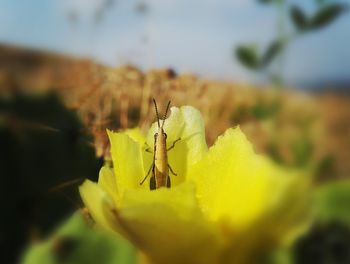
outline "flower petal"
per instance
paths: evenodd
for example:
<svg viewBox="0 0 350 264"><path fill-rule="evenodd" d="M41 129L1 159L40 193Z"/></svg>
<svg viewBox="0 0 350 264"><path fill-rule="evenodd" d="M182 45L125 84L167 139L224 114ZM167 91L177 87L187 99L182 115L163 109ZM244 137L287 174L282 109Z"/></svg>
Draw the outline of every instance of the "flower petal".
<svg viewBox="0 0 350 264"><path fill-rule="evenodd" d="M85 180L83 184L79 187L79 191L82 199L89 212L97 224L108 230L115 231L119 231L120 229L115 219L111 213L114 209L112 198L97 184L89 180Z"/></svg>
<svg viewBox="0 0 350 264"><path fill-rule="evenodd" d="M224 263L259 263L261 259L269 255L274 250L281 248L289 248L297 238L306 233L307 229L311 226L313 219L311 199L312 193L310 189L311 178L306 175L300 175L300 172L290 172L290 175L278 175L277 181L281 180L275 187L271 193L271 199L270 206L267 206L266 210L254 223L244 230L234 230L231 236L231 242L225 255Z"/></svg>
<svg viewBox="0 0 350 264"><path fill-rule="evenodd" d="M118 133L107 130L107 131L111 145L111 153L118 192L121 196L125 190L131 188L140 188L140 183L143 179L145 170L143 164L143 160L142 156L141 145L126 134L124 133Z"/></svg>
<svg viewBox="0 0 350 264"><path fill-rule="evenodd" d="M145 139L146 140L140 129L137 126L136 128L128 129L123 132L126 134L135 141L139 143L142 147L145 143Z"/></svg>
<svg viewBox="0 0 350 264"><path fill-rule="evenodd" d="M208 149L205 138L205 128L203 120L200 112L196 109L190 106L181 106L181 112L184 118L185 124L184 128L182 132L181 138L186 142L188 150L187 155L187 161L188 167L196 163L201 160L206 153Z"/></svg>
<svg viewBox="0 0 350 264"><path fill-rule="evenodd" d="M132 241L140 248L156 263L215 263L218 261L221 243L215 226L205 220L197 204L195 196L195 190L192 184L187 183L171 188L162 188L156 191L136 190L130 190L126 192L123 201L123 207L119 211L119 215L123 222L124 230L133 238Z"/></svg>
<svg viewBox="0 0 350 264"><path fill-rule="evenodd" d="M108 166L104 166L100 169L98 181L98 185L102 187L102 188L113 200L115 205L117 206L119 205L120 195L118 192L117 187L115 176L112 168L109 168Z"/></svg>
<svg viewBox="0 0 350 264"><path fill-rule="evenodd" d="M272 208L284 202L281 198L281 194L291 180L290 172L280 169L271 162L262 156L255 154L253 148L239 128L234 129L229 129L217 141L214 146L210 148L208 153L199 163L195 165L191 171L191 179L196 183L199 201L204 212L213 220L225 219L230 221L234 229L242 230L254 223Z"/></svg>

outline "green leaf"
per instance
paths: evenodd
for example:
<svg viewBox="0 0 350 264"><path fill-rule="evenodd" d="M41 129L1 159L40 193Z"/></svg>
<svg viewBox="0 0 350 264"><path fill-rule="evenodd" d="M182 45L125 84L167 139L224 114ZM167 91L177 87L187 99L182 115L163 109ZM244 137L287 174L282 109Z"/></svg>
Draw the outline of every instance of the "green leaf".
<svg viewBox="0 0 350 264"><path fill-rule="evenodd" d="M117 263L124 264L129 264L136 263L136 249L127 241L113 234L94 229L88 226L81 214L77 213L71 218L54 234L46 241L32 246L26 251L21 263L26 264L53 264L57 263L64 264L92 264L96 263L107 264Z"/></svg>
<svg viewBox="0 0 350 264"><path fill-rule="evenodd" d="M302 168L308 165L310 161L313 151L313 145L311 141L308 137L304 136L303 136L297 140L291 147L293 152L294 164L297 167Z"/></svg>
<svg viewBox="0 0 350 264"><path fill-rule="evenodd" d="M328 184L322 186L317 189L315 197L315 211L317 220L322 223L335 222L346 225L350 228L350 181L348 180L346 181L341 181Z"/></svg>
<svg viewBox="0 0 350 264"><path fill-rule="evenodd" d="M328 25L332 22L341 14L347 10L347 5L343 4L332 4L326 6L322 8L311 18L309 26L312 29L319 29Z"/></svg>
<svg viewBox="0 0 350 264"><path fill-rule="evenodd" d="M309 232L299 239L293 248L293 263L306 263L341 264L350 263L350 256L349 252L350 246L350 229L345 225L335 222L329 223L316 223L309 231Z"/></svg>
<svg viewBox="0 0 350 264"><path fill-rule="evenodd" d="M259 100L255 105L250 108L250 112L253 117L259 120L263 120L274 117L280 111L281 107L281 105L279 101L275 101L270 103L263 103L265 102Z"/></svg>
<svg viewBox="0 0 350 264"><path fill-rule="evenodd" d="M270 44L262 58L261 62L260 63L262 67L265 67L269 65L279 53L283 50L284 46L282 42L283 41L277 40L270 43Z"/></svg>
<svg viewBox="0 0 350 264"><path fill-rule="evenodd" d="M302 31L307 29L308 21L308 19L303 10L301 9L297 6L292 6L290 10L290 16L292 21L294 25L298 30Z"/></svg>
<svg viewBox="0 0 350 264"><path fill-rule="evenodd" d="M252 45L241 45L243 46L239 46L236 50L236 56L241 63L242 64L248 68L250 69L257 70L259 66L259 62L258 57L256 50L256 48Z"/></svg>

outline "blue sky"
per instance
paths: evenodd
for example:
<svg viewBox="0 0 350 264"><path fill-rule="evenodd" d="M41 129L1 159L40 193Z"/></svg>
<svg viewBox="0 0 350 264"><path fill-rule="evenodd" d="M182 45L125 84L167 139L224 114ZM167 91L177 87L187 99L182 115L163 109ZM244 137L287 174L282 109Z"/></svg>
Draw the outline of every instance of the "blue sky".
<svg viewBox="0 0 350 264"><path fill-rule="evenodd" d="M257 81L257 76L241 66L232 56L232 48L242 43L257 41L265 46L275 35L276 12L274 8L259 5L253 0L144 0L148 7L148 12L141 14L137 12L135 7L140 5L141 0L118 0L105 11L103 19L96 25L93 15L104 0L0 0L0 42L4 42L52 50L75 55L92 57L101 62L114 66L125 63L132 63L144 69L155 67L172 67L180 72L193 72L206 78ZM342 17L329 27L299 39L291 45L286 56L285 77L289 83L301 83L319 81L350 80L350 13ZM314 0L296 0L291 2L300 4L309 12L313 12ZM68 18L72 13L77 14L75 22Z"/></svg>

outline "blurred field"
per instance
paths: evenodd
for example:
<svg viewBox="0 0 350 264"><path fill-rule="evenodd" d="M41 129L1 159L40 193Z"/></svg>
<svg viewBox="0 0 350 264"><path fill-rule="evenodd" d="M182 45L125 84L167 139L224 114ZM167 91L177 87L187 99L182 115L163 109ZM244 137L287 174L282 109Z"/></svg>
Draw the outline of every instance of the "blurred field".
<svg viewBox="0 0 350 264"><path fill-rule="evenodd" d="M204 115L207 133L207 141L211 145L215 138L230 126L240 125L259 152L266 152L278 162L290 166L300 167L313 166L318 172L319 180L344 178L350 176L350 98L332 93L310 93L289 89L280 89L272 87L255 87L249 84L217 81L201 79L189 74L177 74L171 69L160 69L143 72L133 66L125 66L114 69L89 60L54 54L47 52L18 48L2 45L0 49L0 85L2 98L11 98L15 95L55 93L59 95L68 108L76 110L87 128L87 133L92 135L97 156L108 158L109 154L105 128L122 129L139 126L146 129L155 118L150 98L155 97L162 105L169 99L175 106L190 105L197 107Z"/></svg>

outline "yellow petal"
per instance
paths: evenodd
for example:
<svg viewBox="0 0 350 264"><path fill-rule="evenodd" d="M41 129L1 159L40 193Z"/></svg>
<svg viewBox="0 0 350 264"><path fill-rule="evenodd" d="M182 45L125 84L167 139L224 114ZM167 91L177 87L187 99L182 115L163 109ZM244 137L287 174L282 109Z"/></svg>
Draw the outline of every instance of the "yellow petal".
<svg viewBox="0 0 350 264"><path fill-rule="evenodd" d="M107 166L103 166L100 170L99 174L98 183L102 188L113 200L115 205L118 206L119 204L120 196L118 192L117 187L115 176L112 168L110 168Z"/></svg>
<svg viewBox="0 0 350 264"><path fill-rule="evenodd" d="M85 180L83 184L79 188L80 195L84 203L95 222L99 225L108 230L115 231L121 230L120 229L117 222L114 217L112 213L114 209L112 198L99 186L95 183L89 180Z"/></svg>
<svg viewBox="0 0 350 264"><path fill-rule="evenodd" d="M131 235L132 241L152 259L156 263L217 263L222 244L218 236L219 232L215 228L215 226L205 220L197 204L194 187L191 183L186 183L169 189L164 188L154 191L140 190L130 190L126 192L123 201L123 208L120 209L119 213L124 225L124 229Z"/></svg>
<svg viewBox="0 0 350 264"><path fill-rule="evenodd" d="M128 129L123 132L126 134L135 141L139 143L142 147L145 143L145 139L146 140L144 135L143 135L141 131L137 126L136 128Z"/></svg>
<svg viewBox="0 0 350 264"><path fill-rule="evenodd" d="M266 230L269 230L271 235L272 239L276 240L278 239L284 246L289 246L301 235L305 233L312 223L314 218L312 204L312 177L309 176L313 174L308 171L290 171L288 175L282 175L282 179L279 177L280 183L279 190L276 190L275 200L270 209L266 214L264 222L266 223Z"/></svg>
<svg viewBox="0 0 350 264"><path fill-rule="evenodd" d="M257 263L270 252L279 248L289 248L297 238L306 233L307 229L311 226L313 219L311 204L310 179L307 175L301 175L300 172L290 172L290 175L281 175L277 179L277 181L281 180L271 192L271 200L264 213L249 226L249 228L242 230L234 230L231 236L231 242L225 255L224 263Z"/></svg>
<svg viewBox="0 0 350 264"><path fill-rule="evenodd" d="M111 153L118 192L121 196L125 190L131 188L140 188L140 183L143 179L145 170L143 164L143 160L142 156L141 145L137 142L124 133L118 133L107 131L111 145ZM143 184L144 188L147 187Z"/></svg>
<svg viewBox="0 0 350 264"><path fill-rule="evenodd" d="M203 120L200 112L196 109L190 106L181 106L181 112L184 118L185 124L184 129L182 132L181 138L186 142L188 150L187 156L187 160L188 166L190 166L196 163L201 160L206 153L208 149L205 138L205 128Z"/></svg>
<svg viewBox="0 0 350 264"><path fill-rule="evenodd" d="M172 181L175 185L187 179L188 168L200 160L201 160L204 155L207 151L207 147L205 137L204 123L201 116L199 111L192 107L188 106L184 106L180 108L180 109L184 122L183 128L180 135L181 139L176 145L173 149L168 152L169 162L170 165L178 176L172 177Z"/></svg>
<svg viewBox="0 0 350 264"><path fill-rule="evenodd" d="M227 130L223 136L219 137L214 146L210 148L208 154L198 163L193 168L190 177L196 184L198 189L198 197L203 211L213 220L219 220L224 219L229 220L233 228L239 230L243 230L253 224L258 220L277 203L284 203L279 199L284 185L288 184L289 179L284 177L292 177L284 170L279 170L272 162L261 156L255 154L253 148L239 128Z"/></svg>

